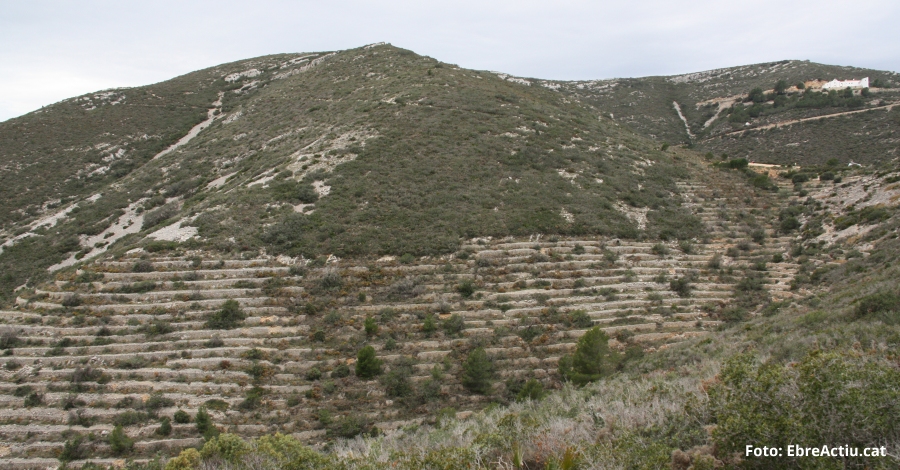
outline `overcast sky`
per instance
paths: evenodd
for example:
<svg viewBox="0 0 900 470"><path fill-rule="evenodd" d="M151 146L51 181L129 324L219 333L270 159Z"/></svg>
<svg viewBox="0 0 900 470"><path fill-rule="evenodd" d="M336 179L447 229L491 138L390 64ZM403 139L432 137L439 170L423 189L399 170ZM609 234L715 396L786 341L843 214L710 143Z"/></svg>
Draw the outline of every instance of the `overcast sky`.
<svg viewBox="0 0 900 470"><path fill-rule="evenodd" d="M467 68L495 70L522 76L556 79L587 79L674 74L784 59L807 59L817 62L900 71L900 0L836 1L730 0L474 1L325 1L247 0L243 1L95 0L0 0L0 122L68 97L108 88L144 85L217 64L271 53L340 50L382 41Z"/></svg>

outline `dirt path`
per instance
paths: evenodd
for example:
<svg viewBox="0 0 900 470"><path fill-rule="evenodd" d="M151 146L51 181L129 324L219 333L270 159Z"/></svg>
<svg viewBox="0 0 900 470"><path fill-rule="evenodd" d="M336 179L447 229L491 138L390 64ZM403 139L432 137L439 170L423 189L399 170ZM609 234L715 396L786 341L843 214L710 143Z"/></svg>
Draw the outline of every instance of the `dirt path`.
<svg viewBox="0 0 900 470"><path fill-rule="evenodd" d="M889 112L895 106L900 105L900 103L892 103L888 105L858 110L824 115L807 118L777 122L772 124L724 133L703 140L708 141L720 137L728 135L737 135L752 131L756 131L791 125L797 123L812 121L842 116L867 112L882 109L884 109Z"/></svg>
<svg viewBox="0 0 900 470"><path fill-rule="evenodd" d="M211 104L215 107L208 109L207 119L193 127L187 134L174 144L154 156L152 160L159 158L169 153L186 144L200 133L204 129L211 125L216 118L216 111L222 106L222 100L224 96L224 92L219 92L217 101L216 101Z"/></svg>
<svg viewBox="0 0 900 470"><path fill-rule="evenodd" d="M686 131L688 135L692 140L696 137L692 132L686 119L682 112L682 111L677 101L673 101L673 106L677 113L679 117L685 125Z"/></svg>

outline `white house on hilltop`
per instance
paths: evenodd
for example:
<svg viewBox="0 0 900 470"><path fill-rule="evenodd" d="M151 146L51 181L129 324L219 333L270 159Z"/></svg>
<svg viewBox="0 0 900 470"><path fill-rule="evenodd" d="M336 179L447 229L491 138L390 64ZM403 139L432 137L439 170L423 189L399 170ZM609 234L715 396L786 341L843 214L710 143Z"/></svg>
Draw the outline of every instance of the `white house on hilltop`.
<svg viewBox="0 0 900 470"><path fill-rule="evenodd" d="M841 89L849 87L852 88L869 88L869 81L868 76L860 80L843 80L843 81L835 79L827 83L822 86L823 89Z"/></svg>

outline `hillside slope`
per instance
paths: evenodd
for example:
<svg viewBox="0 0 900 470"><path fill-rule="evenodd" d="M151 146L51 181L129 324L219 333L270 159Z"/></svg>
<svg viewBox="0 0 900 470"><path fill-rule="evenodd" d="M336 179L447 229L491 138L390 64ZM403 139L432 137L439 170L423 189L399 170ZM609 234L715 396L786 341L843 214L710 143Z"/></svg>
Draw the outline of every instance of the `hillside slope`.
<svg viewBox="0 0 900 470"><path fill-rule="evenodd" d="M539 82L562 92L636 130L661 142L690 144L699 151L745 158L762 163L816 165L835 157L845 165L852 161L865 164L884 163L896 156L899 141L895 132L900 121L900 111L892 104L900 102L900 78L897 73L792 60L727 68L674 76L570 82ZM859 79L868 76L872 85L863 97L857 89L853 99L845 99L839 90L829 97L819 89L824 82L834 79ZM780 80L787 87L780 95L773 90ZM749 95L756 87L763 93L754 102Z"/></svg>
<svg viewBox="0 0 900 470"><path fill-rule="evenodd" d="M636 237L686 238L697 235L700 222L680 209L675 179L687 177L685 171L651 142L614 125L551 90L507 80L497 75L464 70L386 44L335 53L264 57L195 73L196 94L186 94L187 78L156 88L172 89L171 99L194 104L187 125L211 116L204 129L175 150L153 158L149 150L128 165L141 165L128 172L103 171L67 153L38 158L16 153L8 158L75 170L75 176L62 173L39 194L24 195L7 209L6 242L0 262L9 274L4 281L3 295L47 267L61 268L104 252L110 246L127 248L163 226L178 225L153 237L173 241L198 236L190 242L223 252L258 250L299 256L421 255L453 252L465 237L534 234L597 234ZM118 135L137 135L138 131L108 126L106 115L83 113L69 118L68 128L85 128L78 138L92 144L114 129ZM60 119L76 105L73 101L2 124L8 133L48 114ZM145 107L126 104L97 108L106 113L141 114ZM76 171L106 175L97 183L84 183ZM47 150L63 147L64 138L47 134ZM29 182L34 176L10 173L10 177ZM23 207L31 207L32 216L12 214ZM22 271L25 258L35 270ZM100 150L82 154L101 158Z"/></svg>

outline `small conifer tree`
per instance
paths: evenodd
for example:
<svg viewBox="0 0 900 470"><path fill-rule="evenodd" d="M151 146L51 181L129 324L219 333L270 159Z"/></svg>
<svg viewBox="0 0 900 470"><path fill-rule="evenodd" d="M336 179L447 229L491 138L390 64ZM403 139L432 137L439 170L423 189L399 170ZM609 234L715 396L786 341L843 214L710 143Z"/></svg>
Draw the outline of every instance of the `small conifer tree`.
<svg viewBox="0 0 900 470"><path fill-rule="evenodd" d="M123 455L131 451L134 446L134 441L126 435L122 426L118 425L113 430L108 437L108 441L112 452L116 455Z"/></svg>
<svg viewBox="0 0 900 470"><path fill-rule="evenodd" d="M583 385L598 380L614 371L618 360L617 354L609 349L608 343L609 337L597 326L587 331L579 340L574 354L562 357L559 362L559 372L562 377L579 385Z"/></svg>
<svg viewBox="0 0 900 470"><path fill-rule="evenodd" d="M481 394L487 394L490 390L493 382L494 374L493 365L487 354L483 348L479 347L471 352L463 363L463 369L461 379L463 386L470 391Z"/></svg>
<svg viewBox="0 0 900 470"><path fill-rule="evenodd" d="M374 348L371 346L366 346L358 351L355 369L357 377L368 379L376 376L382 374L382 361L377 358Z"/></svg>

